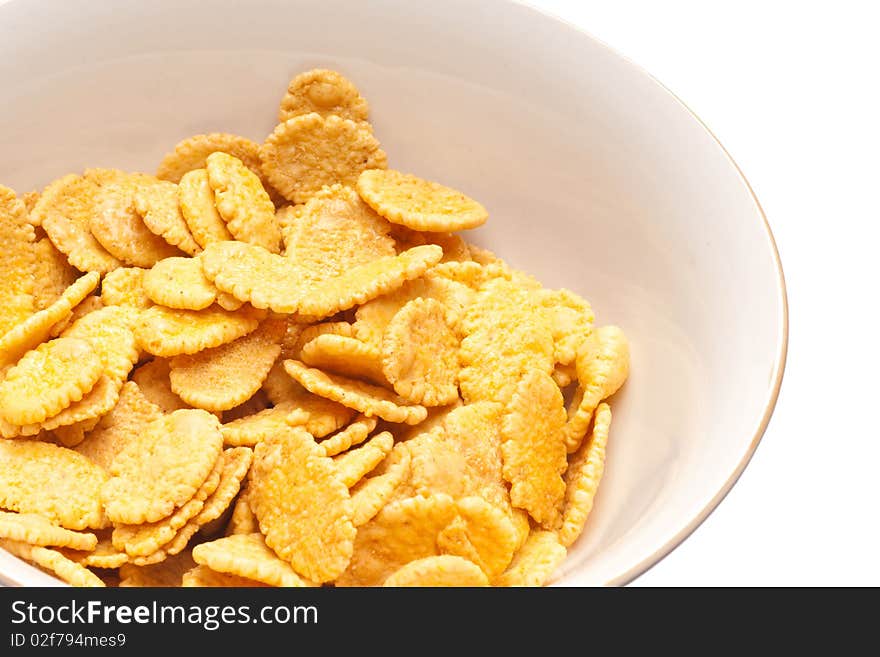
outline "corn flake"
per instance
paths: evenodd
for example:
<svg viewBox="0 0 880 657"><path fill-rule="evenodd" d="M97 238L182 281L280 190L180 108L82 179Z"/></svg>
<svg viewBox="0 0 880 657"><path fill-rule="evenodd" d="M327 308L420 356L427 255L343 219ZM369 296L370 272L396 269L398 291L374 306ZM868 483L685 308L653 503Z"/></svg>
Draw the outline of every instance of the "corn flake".
<svg viewBox="0 0 880 657"><path fill-rule="evenodd" d="M193 237L180 211L177 185L166 181L161 181L155 184L138 189L134 196L134 207L148 229L171 245L190 255L196 255L202 250Z"/></svg>
<svg viewBox="0 0 880 657"><path fill-rule="evenodd" d="M209 183L214 192L216 209L219 214L226 223L226 227L236 240L261 246L273 253L280 252L281 232L275 217L275 207L259 178L243 164L241 160L225 153L215 152L207 157L206 166Z"/></svg>
<svg viewBox="0 0 880 657"><path fill-rule="evenodd" d="M427 410L422 406L409 404L404 400L384 389L367 383L335 375L330 375L315 369L309 368L299 361L289 360L283 362L286 372L310 392L358 411L368 416L378 416L390 422L416 424L427 418Z"/></svg>
<svg viewBox="0 0 880 657"><path fill-rule="evenodd" d="M329 115L325 117L315 112L291 118L278 125L260 149L263 171L270 182L284 197L294 203L304 203L326 185L340 183L353 186L359 174L366 169L379 169L387 167L387 157L374 136L369 124Z"/></svg>
<svg viewBox="0 0 880 657"><path fill-rule="evenodd" d="M60 552L46 547L34 546L29 544L7 539L0 539L0 546L16 556L55 574L61 579L71 585L81 587L105 587L104 583L100 578L83 566L69 559Z"/></svg>
<svg viewBox="0 0 880 657"><path fill-rule="evenodd" d="M0 511L0 538L13 540L39 546L49 546L62 547L79 550L93 550L97 545L97 537L92 533L83 533L69 530L54 524L41 515L30 513L15 513Z"/></svg>
<svg viewBox="0 0 880 657"><path fill-rule="evenodd" d="M35 281L40 281L34 277L38 264L36 249L34 245L35 236L34 229L28 222L26 207L11 190L0 185L0 232L4 237L4 247L0 253L0 305L4 310L0 322L0 335L28 318L35 311Z"/></svg>
<svg viewBox="0 0 880 657"><path fill-rule="evenodd" d="M410 450L405 443L398 443L382 465L388 464L383 472L361 480L350 489L353 512L352 519L355 527L359 527L370 521L386 504L390 502L401 485L409 475L411 461Z"/></svg>
<svg viewBox="0 0 880 657"><path fill-rule="evenodd" d="M0 508L23 513L35 513L43 516L53 523L69 529L78 530L103 527L106 521L101 507L100 490L107 477L103 470L72 450L43 441L20 440L0 440Z"/></svg>
<svg viewBox="0 0 880 657"><path fill-rule="evenodd" d="M193 557L196 562L206 566L217 572L230 574L277 587L300 587L308 585L291 567L289 563L279 558L272 550L268 548L262 535L258 532L249 534L237 534L201 544L193 549Z"/></svg>
<svg viewBox="0 0 880 657"><path fill-rule="evenodd" d="M334 458L334 464L337 469L338 477L350 488L360 481L380 463L391 451L394 445L394 440L392 434L386 431L375 436L362 446L344 453Z"/></svg>
<svg viewBox="0 0 880 657"><path fill-rule="evenodd" d="M249 501L269 545L281 558L290 563L298 574L316 582L332 581L345 570L351 558L356 531L351 518L351 502L347 486L338 478L335 466L303 428L290 428L269 437L257 445L249 486Z"/></svg>
<svg viewBox="0 0 880 657"><path fill-rule="evenodd" d="M354 421L339 432L322 441L320 445L326 456L335 456L347 450L352 446L362 443L366 438L375 428L377 424L377 419L373 417L368 417L364 415L359 415Z"/></svg>
<svg viewBox="0 0 880 657"><path fill-rule="evenodd" d="M171 388L170 379L170 367L168 359L156 358L135 369L130 379L138 386L140 393L146 401L155 406L162 412L168 413L189 407Z"/></svg>
<svg viewBox="0 0 880 657"><path fill-rule="evenodd" d="M381 354L373 347L354 338L324 333L304 345L300 353L300 360L313 367L334 372L351 378L362 379L381 385L387 381L382 372Z"/></svg>
<svg viewBox="0 0 880 657"><path fill-rule="evenodd" d="M594 499L604 472L606 447L612 416L610 408L607 404L601 403L596 411L592 433L590 440L571 456L564 478L566 485L565 499L562 512L561 525L557 532L561 544L566 547L570 547L582 532L593 506Z"/></svg>
<svg viewBox="0 0 880 657"><path fill-rule="evenodd" d="M567 467L565 445L562 433L566 420L563 398L557 386L548 375L538 370L531 370L522 377L511 399L501 423L503 473L505 480L511 483L510 496L513 505L526 510L538 522L551 527L557 522L565 491L565 485L561 475Z"/></svg>
<svg viewBox="0 0 880 657"><path fill-rule="evenodd" d="M79 273L68 263L64 254L57 250L48 237L43 237L34 244L35 261L34 286L34 310L43 310L59 299L65 290L74 283ZM3 306L7 308L10 317L14 316L13 310L15 306L15 302L8 302ZM10 258L8 252L3 258ZM11 233L4 231L4 234L11 235ZM4 328L0 327L0 333Z"/></svg>
<svg viewBox="0 0 880 657"><path fill-rule="evenodd" d="M120 267L107 274L104 278L101 285L101 298L106 306L115 305L132 307L138 309L147 309L152 303L143 288L143 280L146 270L134 267L130 268Z"/></svg>
<svg viewBox="0 0 880 657"><path fill-rule="evenodd" d="M278 119L280 123L294 117L314 112L323 116L334 115L355 121L365 121L368 117L369 108L366 100L362 97L353 83L338 72L324 69L314 69L298 75L291 80L286 93L280 104Z"/></svg>
<svg viewBox="0 0 880 657"><path fill-rule="evenodd" d="M207 171L203 167L185 173L181 178L178 185L179 201L181 213L195 241L203 248L214 242L234 239L216 208L214 192L209 183Z"/></svg>
<svg viewBox="0 0 880 657"><path fill-rule="evenodd" d="M215 417L201 410L179 410L151 422L139 436L125 447L115 458L110 469L110 478L101 491L107 515L113 522L131 524L157 521L171 514L175 508L187 502L204 482L213 468L222 449L222 439L219 423ZM153 477L154 472L163 472L162 478Z"/></svg>
<svg viewBox="0 0 880 657"><path fill-rule="evenodd" d="M191 355L176 356L170 362L170 381L172 390L191 406L211 411L221 411L228 410L247 400L258 391L279 354L281 348L279 342L286 328L284 322L270 319L265 321L254 331L232 342Z"/></svg>
<svg viewBox="0 0 880 657"><path fill-rule="evenodd" d="M144 291L151 301L169 308L198 311L209 307L216 301L217 290L204 275L200 258L170 257L158 262L144 274L142 284Z"/></svg>
<svg viewBox="0 0 880 657"><path fill-rule="evenodd" d="M578 355L576 364L579 386L568 408L568 418L563 433L566 446L569 453L576 451L584 438L594 410L602 400L614 394L621 386L628 376L630 355L628 341L621 329L615 326L604 326L595 330L583 345Z"/></svg>
<svg viewBox="0 0 880 657"><path fill-rule="evenodd" d="M458 399L458 353L459 341L455 331L456 322L452 313L441 303L433 299L417 298L407 303L394 317L385 329L382 345L382 371L399 395L410 402L430 406L448 405Z"/></svg>
<svg viewBox="0 0 880 657"><path fill-rule="evenodd" d="M225 311L213 306L199 311L194 311L171 309L160 306L154 306L141 313L134 330L138 344L146 351L158 356L168 357L184 354L192 354L231 342L255 330L264 314L249 308L236 313Z"/></svg>
<svg viewBox="0 0 880 657"><path fill-rule="evenodd" d="M191 553L187 551L168 558L155 565L138 566L130 563L120 566L119 574L121 580L119 586L124 587L164 587L181 586L183 575L196 566L192 558Z"/></svg>
<svg viewBox="0 0 880 657"><path fill-rule="evenodd" d="M382 586L389 587L484 587L490 585L487 576L476 564L462 557L449 555L427 557L410 562L389 576Z"/></svg>
<svg viewBox="0 0 880 657"><path fill-rule="evenodd" d="M493 585L508 587L532 587L541 586L549 582L558 567L566 557L567 552L565 547L559 543L555 533L547 531L534 531L529 536L527 540L514 557L513 561L505 572L493 581Z"/></svg>
<svg viewBox="0 0 880 657"><path fill-rule="evenodd" d="M241 577L225 573L220 573L209 568L206 566L200 565L195 567L183 574L180 586L187 587L212 587L235 588L243 588L264 587L268 585Z"/></svg>

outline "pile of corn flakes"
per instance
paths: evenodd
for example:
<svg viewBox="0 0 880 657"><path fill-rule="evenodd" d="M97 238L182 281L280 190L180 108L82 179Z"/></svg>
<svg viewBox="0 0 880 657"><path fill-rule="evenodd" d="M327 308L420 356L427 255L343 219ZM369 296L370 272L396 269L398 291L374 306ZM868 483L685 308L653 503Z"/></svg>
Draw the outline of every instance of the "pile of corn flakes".
<svg viewBox="0 0 880 657"><path fill-rule="evenodd" d="M316 70L294 77L281 104L278 125L262 145L231 134L203 134L181 141L162 161L155 176L100 168L61 177L39 193L17 194L0 186L0 297L0 547L76 586L517 586L546 584L584 528L603 473L611 412L604 400L621 387L630 367L627 339L616 326L596 327L589 303L569 290L551 290L455 232L478 227L489 218L484 206L458 191L391 169L368 120L368 103L349 80L334 71Z"/></svg>

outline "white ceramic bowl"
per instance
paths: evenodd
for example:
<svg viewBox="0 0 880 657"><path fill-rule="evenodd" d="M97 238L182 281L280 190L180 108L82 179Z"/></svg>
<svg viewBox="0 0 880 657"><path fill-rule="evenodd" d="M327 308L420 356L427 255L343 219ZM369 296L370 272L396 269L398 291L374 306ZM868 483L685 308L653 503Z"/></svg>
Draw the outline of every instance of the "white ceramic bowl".
<svg viewBox="0 0 880 657"><path fill-rule="evenodd" d="M606 476L585 532L562 567L557 582L568 585L623 584L641 573L681 542L719 503L746 465L764 431L778 394L786 354L787 320L783 276L771 233L747 182L714 136L680 101L643 71L591 37L528 7L502 0L419 2L403 0L254 1L103 0L13 0L0 5L0 154L0 181L23 192L90 165L152 171L164 153L181 138L196 133L227 130L261 141L272 129L279 100L291 75L321 65L349 74L370 102L375 129L394 167L460 187L487 205L492 219L473 237L549 285L569 287L591 300L599 322L622 325L632 342L632 374L612 403L614 418ZM5 553L0 553L0 577L8 583L47 584L53 580Z"/></svg>

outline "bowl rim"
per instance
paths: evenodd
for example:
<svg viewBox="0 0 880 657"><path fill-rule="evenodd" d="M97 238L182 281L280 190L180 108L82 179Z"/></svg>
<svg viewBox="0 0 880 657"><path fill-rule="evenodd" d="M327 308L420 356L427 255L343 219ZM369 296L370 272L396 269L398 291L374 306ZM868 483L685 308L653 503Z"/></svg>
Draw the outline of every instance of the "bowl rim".
<svg viewBox="0 0 880 657"><path fill-rule="evenodd" d="M751 185L740 167L725 147L700 116L677 95L641 65L581 27L545 8L532 5L526 0L507 0L512 4L518 5L531 12L557 22L591 40L603 49L624 61L649 79L668 95L697 122L713 141L737 173L739 180L751 198L760 217L776 272L776 289L780 311L776 351L773 366L772 385L748 448L717 492L692 519L663 542L661 546L624 572L606 581L604 586L624 586L632 582L658 563L684 542L718 507L736 483L750 462L765 433L778 401L786 365L789 339L789 315L787 287L778 247L766 214ZM0 573L0 585L27 586L22 580L7 573ZM0 0L1 7L10 0ZM22 561L26 567L34 567Z"/></svg>
<svg viewBox="0 0 880 657"><path fill-rule="evenodd" d="M717 492L691 520L665 540L662 545L629 569L605 582L604 586L624 586L632 582L662 560L685 541L717 508L737 482L751 460L767 429L778 399L786 366L789 336L789 313L786 281L776 241L765 212L751 185L740 167L725 147L703 119L676 94L644 67L580 26L542 7L537 7L524 0L508 0L535 13L558 22L581 35L590 39L603 49L622 60L643 74L667 94L701 126L735 170L740 182L750 196L761 219L776 273L776 289L780 311L776 351L773 365L772 384L761 416L758 421L748 448Z"/></svg>

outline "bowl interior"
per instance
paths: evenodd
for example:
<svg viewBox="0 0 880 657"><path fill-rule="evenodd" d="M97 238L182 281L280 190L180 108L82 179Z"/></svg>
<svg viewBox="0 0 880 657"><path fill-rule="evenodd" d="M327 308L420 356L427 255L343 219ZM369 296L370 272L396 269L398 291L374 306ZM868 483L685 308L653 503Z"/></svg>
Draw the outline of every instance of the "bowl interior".
<svg viewBox="0 0 880 657"><path fill-rule="evenodd" d="M572 549L557 581L563 584L623 583L659 558L708 513L738 473L759 438L778 388L785 343L784 294L772 240L750 191L719 144L681 104L649 76L590 37L524 6L501 0L409 3L402 0L298 2L216 0L211 7L168 0L64 3L16 0L0 5L0 69L6 88L0 111L0 181L22 192L41 187L59 175L95 166L152 171L165 152L184 136L213 131L233 132L261 141L273 129L277 104L292 74L317 66L336 68L351 76L371 105L372 122L392 166L458 187L486 204L492 218L471 237L550 286L570 288L591 300L598 322L623 326L632 343L632 376L612 402L614 416L606 476L584 535ZM45 576L2 553L0 578L25 583L46 583Z"/></svg>

